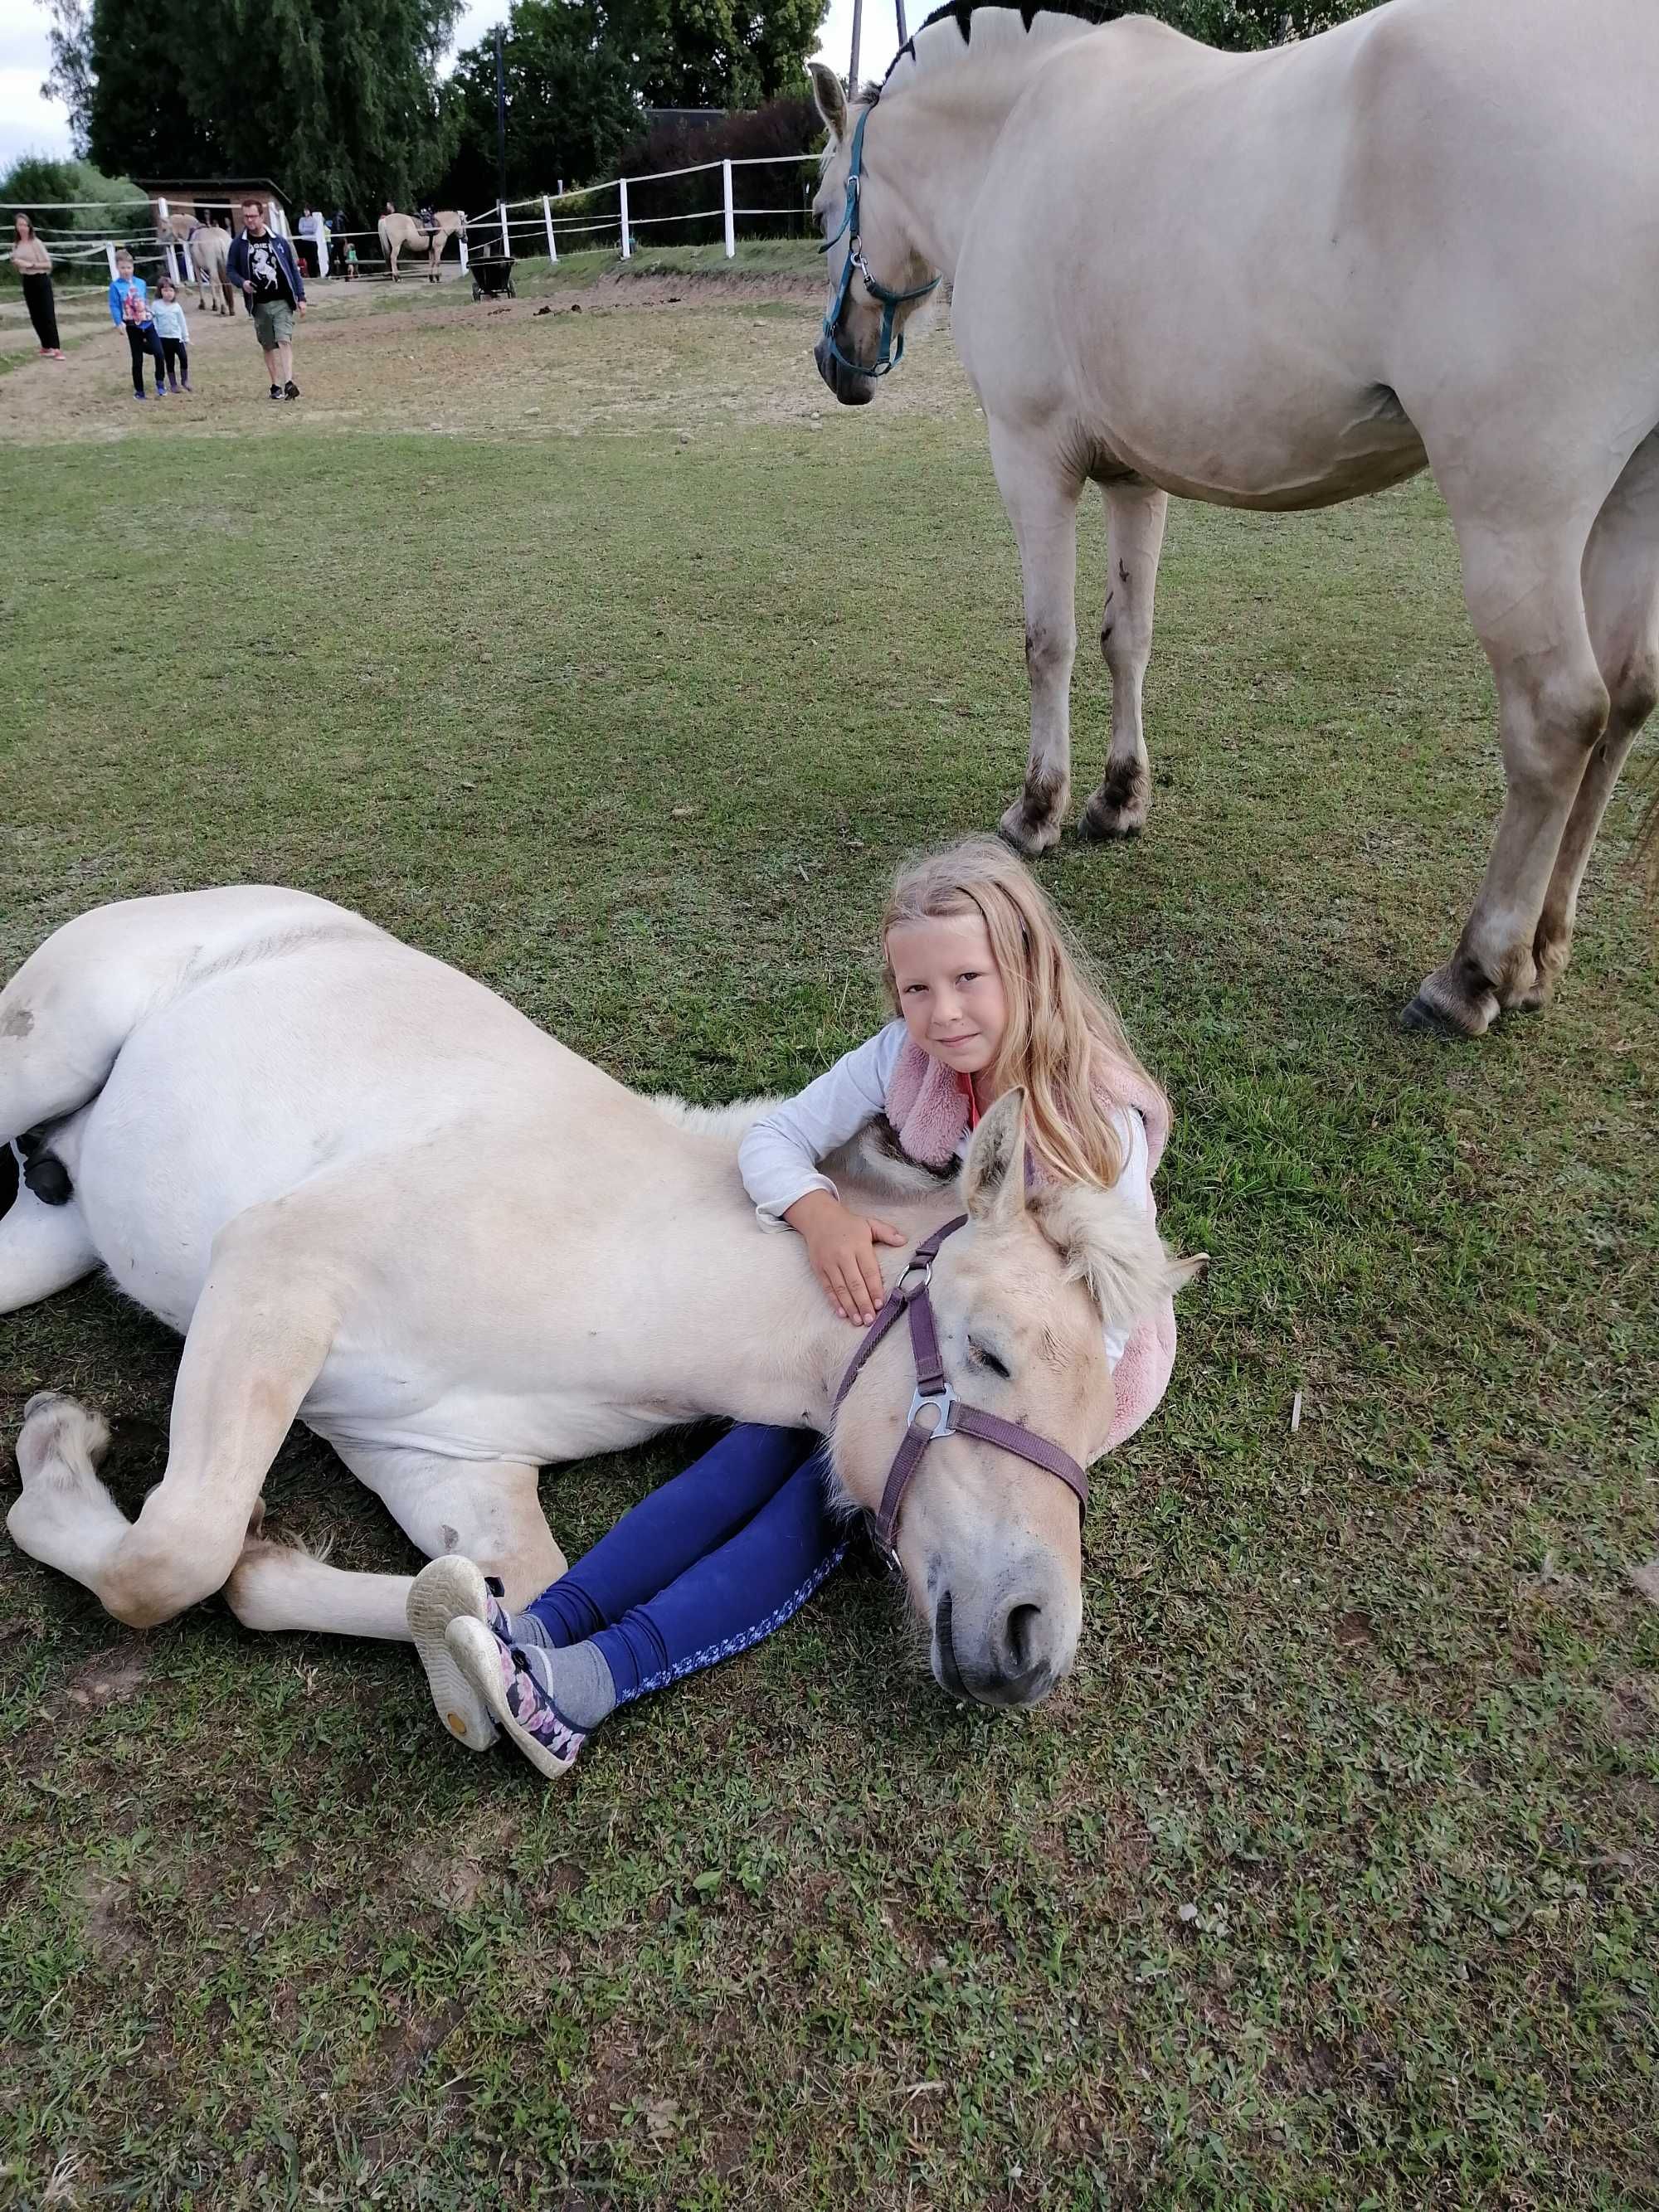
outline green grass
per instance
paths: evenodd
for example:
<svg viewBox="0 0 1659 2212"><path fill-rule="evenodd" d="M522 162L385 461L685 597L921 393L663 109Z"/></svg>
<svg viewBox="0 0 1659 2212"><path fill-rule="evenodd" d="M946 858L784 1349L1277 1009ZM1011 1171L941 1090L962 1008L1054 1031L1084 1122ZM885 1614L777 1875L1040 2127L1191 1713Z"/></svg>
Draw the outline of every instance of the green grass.
<svg viewBox="0 0 1659 2212"><path fill-rule="evenodd" d="M1177 512L1149 696L1155 814L1132 848L1064 848L1042 876L1103 966L1180 1118L1162 1181L1168 1234L1213 1264L1183 1304L1181 1360L1160 1415L1096 1478L1083 1655L1067 1692L1023 1722L954 1711L917 1672L884 1583L860 1570L758 1652L617 1717L561 1790L441 1741L406 1651L246 1635L212 1607L141 1639L33 1561L0 1553L0 2198L156 2205L1217 2206L1632 2206L1656 2201L1659 1617L1625 1578L1659 1549L1659 1321L1654 1168L1659 1000L1648 929L1621 867L1636 802L1615 802L1560 1005L1464 1050L1399 1036L1395 1012L1455 938L1499 795L1487 674L1462 617L1445 516L1427 484L1297 520ZM756 389L755 419L538 443L311 430L207 442L161 488L149 434L0 453L9 519L0 579L11 664L0 711L0 969L94 901L237 878L291 881L343 899L475 973L624 1078L712 1100L800 1082L879 1018L870 938L890 865L915 844L995 819L1024 757L1018 568L972 408L783 420L786 390ZM0 1325L0 1427L48 1382L115 1414L114 1486L130 1506L161 1470L175 1344L90 1284ZM296 1436L272 1472L270 1522L360 1566L405 1567L402 1540L319 1445ZM685 1438L546 1477L552 1525L573 1554L692 1448ZM1076 700L1085 788L1102 750L1103 684L1085 654ZM708 376L746 374L753 310L734 308ZM629 348L639 319L618 315L579 341ZM1104 589L1091 527L1085 612Z"/></svg>

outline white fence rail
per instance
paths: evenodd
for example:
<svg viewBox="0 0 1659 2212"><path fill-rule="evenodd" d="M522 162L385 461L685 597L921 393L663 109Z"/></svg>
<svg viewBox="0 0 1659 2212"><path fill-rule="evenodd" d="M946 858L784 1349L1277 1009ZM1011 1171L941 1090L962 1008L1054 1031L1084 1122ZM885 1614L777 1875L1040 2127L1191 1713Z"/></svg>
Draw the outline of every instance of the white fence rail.
<svg viewBox="0 0 1659 2212"><path fill-rule="evenodd" d="M458 244L462 270L479 250L510 257L542 253L556 264L562 241L567 249L616 239L621 258L631 258L641 233L690 223L720 223L726 258L736 258L739 222L797 216L805 211L805 195L796 209L740 204L734 172L763 167L805 168L817 164L817 155L729 157L508 202L498 201L476 215L467 215ZM0 203L0 216L20 211L30 215L55 261L70 264L103 262L112 278L117 252L129 252L137 264L164 265L175 282L191 283L187 255L177 242L125 222L100 237L49 218L94 211L128 218L139 207L154 204L161 222L169 216L167 202L159 200L103 203ZM630 194L653 185L701 174L718 178L718 198L704 209L657 215L640 214ZM340 232L329 228L319 237L302 233L295 245L310 246L324 275L344 259L347 242L371 242L379 258L378 229ZM194 202L214 216L230 213L228 203ZM279 206L275 210L276 227L289 233ZM419 248L410 258L418 266ZM614 209L604 204L613 194Z"/></svg>

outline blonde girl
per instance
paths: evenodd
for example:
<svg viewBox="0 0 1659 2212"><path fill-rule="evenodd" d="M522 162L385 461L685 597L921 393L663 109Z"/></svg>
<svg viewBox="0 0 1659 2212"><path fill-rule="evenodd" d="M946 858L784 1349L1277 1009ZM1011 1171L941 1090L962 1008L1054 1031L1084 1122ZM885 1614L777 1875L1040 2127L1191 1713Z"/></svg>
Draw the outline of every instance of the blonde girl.
<svg viewBox="0 0 1659 2212"><path fill-rule="evenodd" d="M875 1121L904 1157L942 1173L963 1155L978 1120L1010 1088L1024 1089L1031 1175L1118 1188L1133 1204L1152 1210L1152 1180L1170 1127L1167 1102L1132 1049L1109 1001L1071 944L1054 908L1015 855L993 839L971 838L912 862L897 874L882 922L881 945L891 1021L749 1129L738 1165L763 1229L800 1235L830 1303L848 1323L867 1327L885 1295L876 1248L906 1242L894 1224L848 1206L819 1164ZM792 1616L841 1561L848 1538L826 1505L826 1460L816 1433L744 1424L640 1504L555 1584L515 1615L471 1561L448 1556L426 1567L410 1593L409 1620L441 1717L479 1741L491 1720L548 1776L566 1771L588 1735L614 1708L757 1643ZM1129 1341L1106 1332L1117 1399L1113 1444L1138 1427L1161 1399L1174 1355L1174 1320L1167 1305Z"/></svg>

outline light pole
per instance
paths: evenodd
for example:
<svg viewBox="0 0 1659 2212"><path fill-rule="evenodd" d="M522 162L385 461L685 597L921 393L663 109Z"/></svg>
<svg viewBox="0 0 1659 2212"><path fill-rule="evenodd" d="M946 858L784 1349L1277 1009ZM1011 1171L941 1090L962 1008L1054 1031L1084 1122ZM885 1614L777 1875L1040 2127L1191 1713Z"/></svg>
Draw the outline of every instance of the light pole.
<svg viewBox="0 0 1659 2212"><path fill-rule="evenodd" d="M858 90L862 20L862 0L854 0L852 38L848 78L848 93L851 97L856 98Z"/></svg>

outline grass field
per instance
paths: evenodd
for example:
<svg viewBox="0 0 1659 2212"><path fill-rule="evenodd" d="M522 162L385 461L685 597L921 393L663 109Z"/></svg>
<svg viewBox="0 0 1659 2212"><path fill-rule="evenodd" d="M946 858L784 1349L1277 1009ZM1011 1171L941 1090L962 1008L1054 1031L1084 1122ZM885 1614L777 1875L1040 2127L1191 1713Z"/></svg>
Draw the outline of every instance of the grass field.
<svg viewBox="0 0 1659 2212"><path fill-rule="evenodd" d="M956 1710L918 1673L883 1579L860 1567L758 1652L617 1717L562 1789L443 1741L406 1650L245 1635L216 1607L140 1638L67 1583L0 1545L0 2201L27 2205L838 2208L1652 2205L1659 2090L1659 1613L1628 1577L1659 1551L1659 1295L1655 1176L1659 994L1650 932L1623 869L1638 796L1615 802L1560 1005L1462 1050L1397 1034L1395 1012L1456 936L1499 797L1487 674L1462 615L1450 531L1423 482L1359 506L1291 520L1177 511L1148 699L1155 814L1133 848L1064 846L1042 874L1106 971L1180 1118L1162 1180L1167 1233L1213 1266L1183 1302L1182 1355L1162 1413L1096 1480L1081 1662L1066 1692L1023 1721ZM879 1019L871 934L890 865L915 845L995 819L1024 760L1018 568L974 408L939 332L860 417L830 410L806 360L817 313L804 301L616 295L599 313L327 301L301 331L300 405L269 410L246 331L204 334L196 406L131 408L118 342L0 381L7 688L0 697L0 971L94 901L238 878L284 880L342 899L474 973L624 1079L711 1101L799 1084ZM161 1471L175 1344L92 1283L0 1324L0 1434L43 1384L78 1391L115 1417L112 1482L130 1506ZM362 1566L407 1567L404 1543L320 1447L296 1434L266 1492L272 1524ZM552 1525L573 1555L692 1448L686 1437L545 1477ZM1103 679L1084 655L1076 696L1085 789L1103 749ZM1084 634L1104 583L1090 530Z"/></svg>

